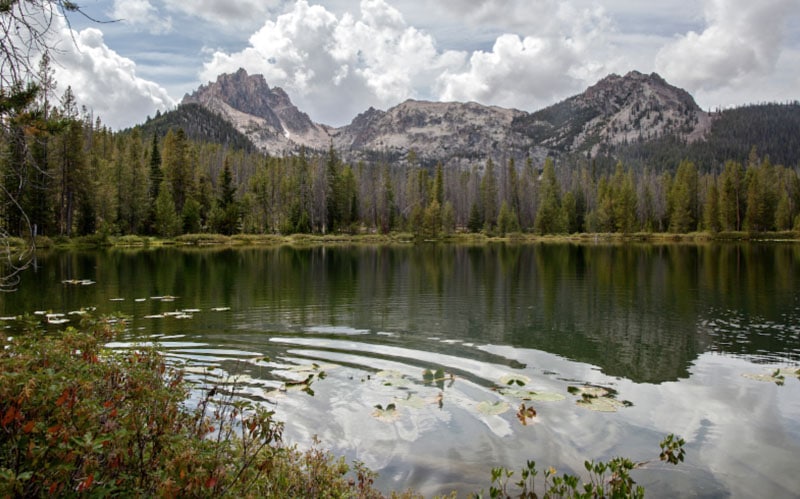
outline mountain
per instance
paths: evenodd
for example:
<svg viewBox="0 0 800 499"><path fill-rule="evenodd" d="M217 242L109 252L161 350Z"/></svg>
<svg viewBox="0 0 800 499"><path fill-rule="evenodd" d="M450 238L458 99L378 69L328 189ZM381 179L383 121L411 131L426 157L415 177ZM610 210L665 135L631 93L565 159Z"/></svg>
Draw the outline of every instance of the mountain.
<svg viewBox="0 0 800 499"><path fill-rule="evenodd" d="M701 139L710 128L711 119L707 112L702 111L688 92L669 84L657 74L646 75L633 71L624 76L612 74L590 87L584 92L540 111L518 117L512 125L515 130L528 137L535 143L559 152L590 152L595 155L612 145L653 139L664 135L684 137L689 143Z"/></svg>
<svg viewBox="0 0 800 499"><path fill-rule="evenodd" d="M220 75L215 82L200 87L194 92L183 97L182 104L199 104L225 118L260 149L272 154L281 154L294 151L300 144L315 149L327 148L330 142L328 127L314 123L309 117L294 106L289 97L281 88L270 88L262 75L248 75L244 69L239 69L236 73Z"/></svg>
<svg viewBox="0 0 800 499"><path fill-rule="evenodd" d="M384 112L372 108L356 117L349 125L333 131L334 146L346 157L367 159L376 154L385 159L396 160L403 158L413 149L420 163L430 165L440 161L448 163L467 163L487 158L522 157L536 154L530 140L512 129L514 120L525 115L522 111L481 105L476 103L449 103L408 100Z"/></svg>
<svg viewBox="0 0 800 499"><path fill-rule="evenodd" d="M441 162L452 167L466 167L484 163L489 157L500 164L512 157L520 163L530 157L538 165L548 156L590 156L606 163L622 159L635 165L657 163L672 169L682 159L689 157L709 166L755 146L788 164L797 164L800 158L795 138L777 140L784 128L790 137L800 121L800 108L797 104L752 106L747 109L708 113L700 108L689 93L668 83L657 74L644 74L634 71L623 76L611 74L582 93L535 112L469 103L408 100L385 111L371 108L355 117L349 125L337 128L315 123L295 106L282 88L268 86L262 75L249 75L241 69L233 74L224 74L185 97L179 111L189 105L204 107L228 122L260 150L275 155L297 152L301 147L324 152L332 143L346 161L406 161L413 150L419 163L428 166Z"/></svg>

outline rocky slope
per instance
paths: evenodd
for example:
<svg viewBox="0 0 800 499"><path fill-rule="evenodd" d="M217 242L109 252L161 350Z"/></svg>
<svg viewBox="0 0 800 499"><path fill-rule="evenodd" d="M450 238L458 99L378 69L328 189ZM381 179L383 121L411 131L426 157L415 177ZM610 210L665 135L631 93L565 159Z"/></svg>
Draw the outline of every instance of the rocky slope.
<svg viewBox="0 0 800 499"><path fill-rule="evenodd" d="M612 74L589 88L583 93L537 112L516 119L512 128L542 146L560 152L590 151L595 154L605 146L653 139L666 135L680 136L691 142L703 137L710 127L712 119L695 102L692 96L684 90L670 85L657 74L645 75L634 70L623 77Z"/></svg>
<svg viewBox="0 0 800 499"><path fill-rule="evenodd" d="M186 94L181 104L194 103L200 104L220 115L230 122L259 148L271 154L280 154L292 152L302 145L316 149L326 148L330 142L330 137L327 127L314 123L308 116L293 105L288 95L280 87L270 88L262 75L248 75L244 69L240 69L236 73L220 75L215 82L204 85L190 95Z"/></svg>
<svg viewBox="0 0 800 499"><path fill-rule="evenodd" d="M690 94L669 84L656 74L646 75L633 71L624 76L610 75L580 94L535 113L470 103L445 103L408 100L386 111L371 108L359 115L347 126L334 128L314 123L307 115L296 108L282 88L269 88L262 75L249 75L241 69L232 75L220 75L217 80L184 97L183 103L198 103L221 115L249 138L259 148L271 154L291 153L302 147L324 151L332 141L345 159L352 161L380 158L400 162L412 149L423 164L432 164L438 161L452 165L469 165L491 158L499 163L511 157L520 160L530 157L538 162L546 156L577 152L597 153L616 144L650 140L666 135L677 135L691 142L704 136L711 124L711 117L699 108Z"/></svg>

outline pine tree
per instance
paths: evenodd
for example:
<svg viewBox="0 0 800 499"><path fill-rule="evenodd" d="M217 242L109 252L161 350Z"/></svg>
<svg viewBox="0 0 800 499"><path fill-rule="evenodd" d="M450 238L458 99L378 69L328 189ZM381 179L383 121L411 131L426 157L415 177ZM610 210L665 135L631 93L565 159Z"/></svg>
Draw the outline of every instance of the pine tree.
<svg viewBox="0 0 800 499"><path fill-rule="evenodd" d="M540 200L534 225L534 230L539 234L550 234L563 232L566 229L565 222L561 208L560 193L560 187L556 178L554 165L551 158L546 158L542 176L542 183L540 193Z"/></svg>
<svg viewBox="0 0 800 499"><path fill-rule="evenodd" d="M678 168L670 193L671 205L669 231L675 233L685 233L696 230L698 221L697 214L697 194L698 174L694 163L687 161L682 161Z"/></svg>
<svg viewBox="0 0 800 499"><path fill-rule="evenodd" d="M481 199L481 206L483 210L482 216L485 227L490 231L494 228L497 222L498 189L496 175L493 162L490 158L487 162L485 170L482 178L480 187Z"/></svg>
<svg viewBox="0 0 800 499"><path fill-rule="evenodd" d="M720 223L722 230L731 231L739 231L743 228L744 209L746 197L746 190L744 187L744 170L740 163L733 161L727 161L719 180L719 201Z"/></svg>
<svg viewBox="0 0 800 499"><path fill-rule="evenodd" d="M147 226L147 232L152 234L155 233L155 209L160 187L164 178L161 166L162 161L159 149L158 138L154 132L152 139L149 158L148 193L148 202L149 206Z"/></svg>
<svg viewBox="0 0 800 499"><path fill-rule="evenodd" d="M239 206L235 199L236 186L234 185L229 158L226 156L219 180L219 197L216 204L217 210L212 218L214 227L217 232L222 234L229 235L237 233L240 216ZM199 203L198 205L198 219L199 217Z"/></svg>
<svg viewBox="0 0 800 499"><path fill-rule="evenodd" d="M181 228L181 220L176 211L171 191L165 180L159 191L159 195L156 201L155 224L155 230L156 234L162 237L173 237L178 234Z"/></svg>
<svg viewBox="0 0 800 499"><path fill-rule="evenodd" d="M703 212L704 225L705 229L713 233L719 232L722 228L720 212L719 194L716 182L713 178L707 192Z"/></svg>
<svg viewBox="0 0 800 499"><path fill-rule="evenodd" d="M467 224L467 228L469 232L476 233L480 232L484 225L482 211L478 203L473 203L470 210L470 213Z"/></svg>

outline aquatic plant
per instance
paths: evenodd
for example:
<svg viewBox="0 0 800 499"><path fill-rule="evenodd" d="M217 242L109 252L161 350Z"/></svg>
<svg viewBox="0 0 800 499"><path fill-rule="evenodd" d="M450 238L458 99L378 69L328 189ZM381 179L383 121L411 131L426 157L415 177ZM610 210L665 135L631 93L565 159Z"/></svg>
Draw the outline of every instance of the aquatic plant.
<svg viewBox="0 0 800 499"><path fill-rule="evenodd" d="M584 467L587 473L585 478L565 473L561 475L552 467L545 469L540 487L536 480L539 473L535 461L529 461L521 468L519 481L511 482L515 472L502 467L494 467L491 472L491 485L489 489L489 497L494 499L517 497L522 499L541 497L548 498L565 497L585 499L596 498L643 498L645 490L634 481L631 472L645 467L653 461L635 462L628 458L616 457L608 461L584 461ZM659 461L675 465L685 460L685 440L670 433L660 444ZM475 498L482 499L482 493L477 493Z"/></svg>

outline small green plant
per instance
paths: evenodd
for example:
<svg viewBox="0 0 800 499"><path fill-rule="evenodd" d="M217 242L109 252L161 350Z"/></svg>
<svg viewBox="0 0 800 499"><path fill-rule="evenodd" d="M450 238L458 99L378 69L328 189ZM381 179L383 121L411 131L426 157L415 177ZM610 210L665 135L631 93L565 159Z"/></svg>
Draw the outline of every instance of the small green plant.
<svg viewBox="0 0 800 499"><path fill-rule="evenodd" d="M552 467L545 470L541 489L543 498L557 498L566 497L586 499L595 498L644 498L644 488L636 484L630 473L647 465L651 461L635 462L627 458L616 457L607 462L584 461L584 466L588 475L586 481L582 481L580 477L568 474L558 475L556 470ZM512 483L513 471L500 467L492 468L492 483L489 489L489 496L493 499L502 499L517 497L521 499L538 498L535 478L539 474L534 461L527 461L526 466L521 469L520 480ZM684 439L669 434L660 444L661 451L659 460L675 465L685 460ZM516 486L516 491L512 494L509 489L511 484ZM477 498L482 498L481 494L477 494Z"/></svg>

